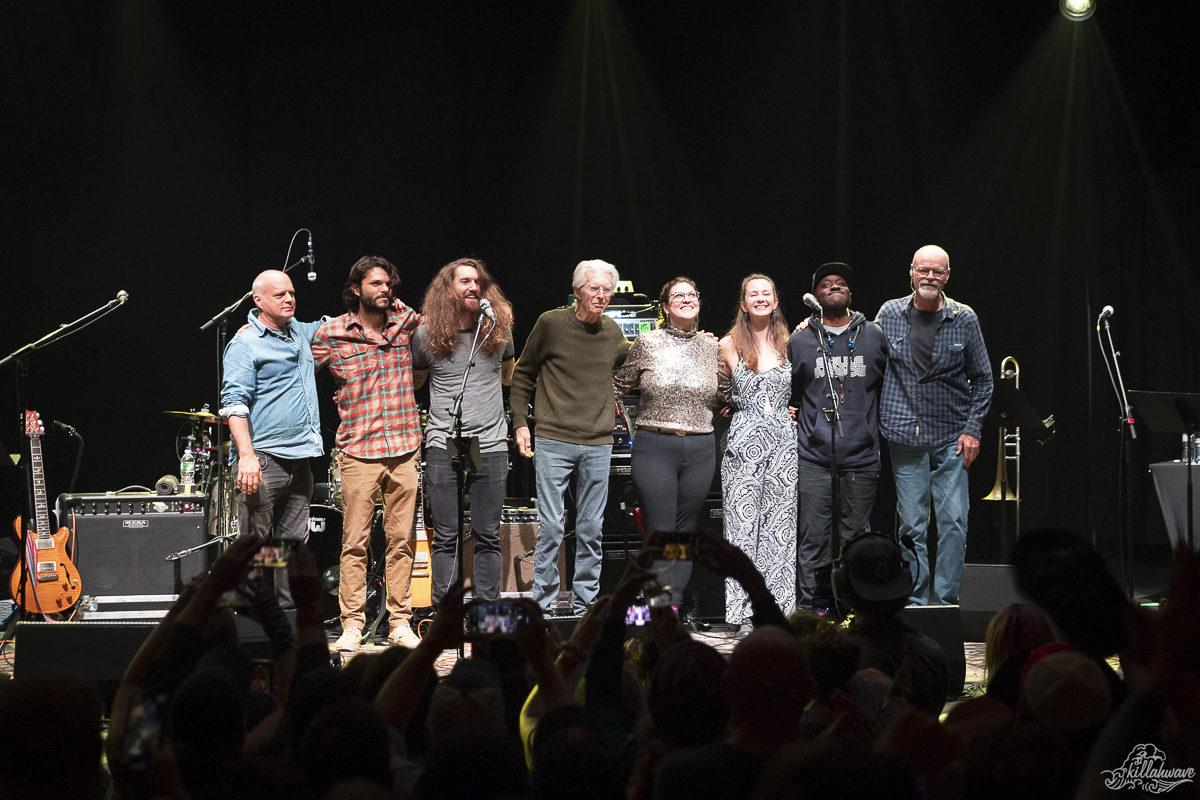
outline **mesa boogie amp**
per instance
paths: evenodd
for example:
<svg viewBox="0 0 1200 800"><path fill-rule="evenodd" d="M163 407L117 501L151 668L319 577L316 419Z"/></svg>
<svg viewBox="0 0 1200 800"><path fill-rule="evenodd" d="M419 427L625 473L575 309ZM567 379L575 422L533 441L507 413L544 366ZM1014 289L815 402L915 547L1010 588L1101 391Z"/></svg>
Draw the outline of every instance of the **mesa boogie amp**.
<svg viewBox="0 0 1200 800"><path fill-rule="evenodd" d="M215 548L208 548L172 562L166 559L170 555L205 543L208 539L206 524L207 496L202 494L172 495L163 496L149 493L96 493L92 494L63 494L58 497L56 509L60 524L75 532L75 547L72 559L81 574L84 596L130 596L175 594L193 577L207 570L209 560L216 557Z"/></svg>

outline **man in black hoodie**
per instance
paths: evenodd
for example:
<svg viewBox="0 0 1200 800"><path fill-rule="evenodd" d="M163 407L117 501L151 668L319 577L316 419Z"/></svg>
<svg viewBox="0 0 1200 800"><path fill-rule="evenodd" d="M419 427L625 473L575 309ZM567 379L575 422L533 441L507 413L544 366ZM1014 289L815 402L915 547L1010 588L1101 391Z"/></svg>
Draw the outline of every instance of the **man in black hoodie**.
<svg viewBox="0 0 1200 800"><path fill-rule="evenodd" d="M793 372L791 405L797 409L800 496L798 554L799 559L797 605L813 603L817 569L830 566L837 555L831 552L833 517L831 463L836 463L840 517L839 534L843 542L868 529L880 472L879 400L888 354L887 340L879 325L850 310L853 273L848 264L833 262L822 265L813 276L813 293L822 309L820 325L809 324L791 335L788 352ZM841 430L833 443L828 410L832 410L827 364L831 367L833 390L840 404ZM829 586L816 593L831 596Z"/></svg>

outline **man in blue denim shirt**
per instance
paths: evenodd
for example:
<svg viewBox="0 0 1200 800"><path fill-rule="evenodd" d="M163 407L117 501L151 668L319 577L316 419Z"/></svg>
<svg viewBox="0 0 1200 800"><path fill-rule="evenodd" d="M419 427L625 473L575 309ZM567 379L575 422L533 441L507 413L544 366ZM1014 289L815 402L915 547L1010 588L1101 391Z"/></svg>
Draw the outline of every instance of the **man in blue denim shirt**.
<svg viewBox="0 0 1200 800"><path fill-rule="evenodd" d="M253 300L257 307L248 314L249 325L234 336L225 350L221 413L227 418L234 447L231 462L236 481L240 533L268 536L273 525L276 538L306 541L313 480L307 458L323 455L312 354L309 343L321 321L305 323L295 320L295 293L290 278L283 272L272 270L261 273L253 283ZM276 589L282 607L293 606L285 570L276 570Z"/></svg>
<svg viewBox="0 0 1200 800"><path fill-rule="evenodd" d="M989 406L993 388L989 359L974 310L942 294L950 272L947 252L930 244L916 251L910 270L914 294L886 302L876 318L889 342L889 354L880 403L880 431L888 443L897 493L900 536L911 535L916 547L913 603L958 604L964 559L969 505L967 470L978 454L983 420ZM928 528L931 495L938 528L937 555L931 602L926 534Z"/></svg>

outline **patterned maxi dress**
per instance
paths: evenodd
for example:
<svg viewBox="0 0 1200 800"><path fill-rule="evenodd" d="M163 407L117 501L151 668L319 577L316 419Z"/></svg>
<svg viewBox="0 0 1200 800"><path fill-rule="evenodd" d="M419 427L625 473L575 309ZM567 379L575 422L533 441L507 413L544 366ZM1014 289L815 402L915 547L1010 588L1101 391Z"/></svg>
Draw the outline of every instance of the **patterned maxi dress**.
<svg viewBox="0 0 1200 800"><path fill-rule="evenodd" d="M795 425L788 410L791 388L791 368L788 362L761 373L750 371L740 359L732 375L732 404L734 409L721 469L723 492L725 537L748 555L766 579L766 584L785 614L791 613L795 604L798 463ZM745 591L736 581L728 579L726 589L726 621L735 625L750 621L752 611ZM764 396L769 402L770 412L764 412Z"/></svg>

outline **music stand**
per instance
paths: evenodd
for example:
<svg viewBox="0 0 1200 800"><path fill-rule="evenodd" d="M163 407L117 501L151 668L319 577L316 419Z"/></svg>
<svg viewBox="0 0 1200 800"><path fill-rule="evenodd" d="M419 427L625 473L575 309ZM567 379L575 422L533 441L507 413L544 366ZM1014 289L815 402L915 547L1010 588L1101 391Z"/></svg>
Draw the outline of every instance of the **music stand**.
<svg viewBox="0 0 1200 800"><path fill-rule="evenodd" d="M1200 394L1140 391L1130 391L1128 395L1152 433L1188 434L1186 498L1187 508L1187 541L1189 549L1194 549L1193 538L1193 508L1192 455L1194 440L1200 426Z"/></svg>
<svg viewBox="0 0 1200 800"><path fill-rule="evenodd" d="M1017 502L1016 535L1020 536L1020 510L1018 493L1009 491L1007 476L1006 455L1006 434L1009 427L1031 430L1038 445L1044 445L1054 433L1053 416L1043 420L1016 386L1014 380L1002 379L995 382L990 408L984 422L1000 428L1001 464L1001 485L1002 489L1001 506L1001 561L1006 564L1009 559L1009 545L1007 533L1007 506L1003 501L1011 499Z"/></svg>

